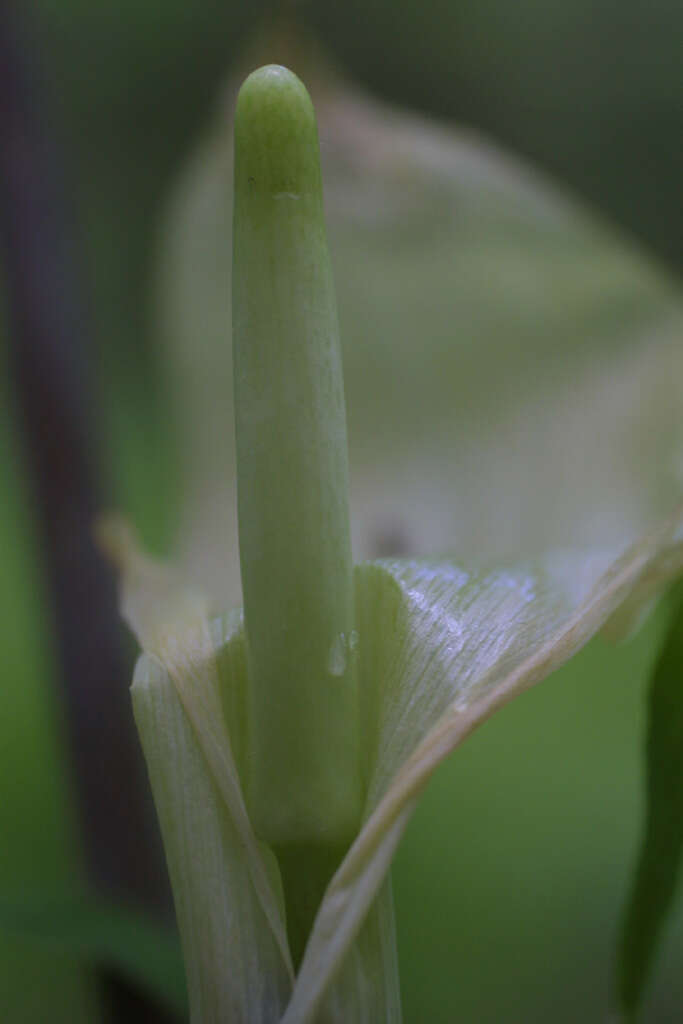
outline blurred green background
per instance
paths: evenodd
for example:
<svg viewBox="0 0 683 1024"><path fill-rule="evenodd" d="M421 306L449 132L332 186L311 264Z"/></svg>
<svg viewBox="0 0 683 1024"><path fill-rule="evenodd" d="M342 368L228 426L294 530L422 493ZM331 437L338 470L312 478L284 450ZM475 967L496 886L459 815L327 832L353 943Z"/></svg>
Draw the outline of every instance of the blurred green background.
<svg viewBox="0 0 683 1024"><path fill-rule="evenodd" d="M664 623L661 613L631 642L615 650L599 640L543 687L519 700L473 737L435 777L400 850L394 876L406 1021L603 1021L606 1015L615 936L640 826L644 686ZM163 550L173 528L179 498L172 424L160 351L154 345L150 296L156 235L165 196L185 158L201 136L226 72L270 8L262 3L126 0L33 0L26 11L80 232L80 258L93 324L93 350L102 459L110 497L135 521L152 549ZM387 100L480 129L547 170L679 270L683 261L680 215L683 7L665 0L571 0L462 0L350 0L345 5L300 3L296 12L354 79ZM0 761L0 893L54 894L76 891L83 873L78 828L60 744L63 722L52 683L53 648L32 509L9 388L3 384L0 462L0 617L4 658ZM97 1020L91 980L80 950L0 932L0 1013L8 1023L50 1020ZM648 1021L680 1020L683 1004L683 919L680 903L648 1004Z"/></svg>

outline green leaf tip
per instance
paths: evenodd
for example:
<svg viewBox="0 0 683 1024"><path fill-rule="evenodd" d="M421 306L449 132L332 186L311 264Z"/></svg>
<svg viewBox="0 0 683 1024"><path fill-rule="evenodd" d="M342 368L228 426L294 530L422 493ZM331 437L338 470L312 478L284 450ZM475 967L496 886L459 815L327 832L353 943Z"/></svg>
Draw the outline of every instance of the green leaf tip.
<svg viewBox="0 0 683 1024"><path fill-rule="evenodd" d="M652 674L648 703L646 813L638 862L622 926L617 973L617 996L620 1009L626 1021L639 1019L647 986L652 974L668 917L674 902L683 858L683 586L678 583L671 596L672 618Z"/></svg>
<svg viewBox="0 0 683 1024"><path fill-rule="evenodd" d="M355 621L348 502L348 460L345 410L336 302L325 230L317 132L312 104L302 83L287 69L269 66L253 73L244 84L238 98L235 127L235 195L233 221L233 344L239 540L249 683L248 710L249 752L247 795L256 834L274 846L345 843L357 832L362 806Z"/></svg>

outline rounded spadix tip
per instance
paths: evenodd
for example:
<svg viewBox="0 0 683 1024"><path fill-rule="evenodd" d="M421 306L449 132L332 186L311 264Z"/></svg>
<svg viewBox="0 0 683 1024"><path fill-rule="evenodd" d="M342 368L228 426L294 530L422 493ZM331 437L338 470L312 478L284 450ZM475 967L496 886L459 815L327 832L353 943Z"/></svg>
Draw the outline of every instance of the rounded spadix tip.
<svg viewBox="0 0 683 1024"><path fill-rule="evenodd" d="M240 89L238 103L277 104L282 108L294 109L301 106L311 109L311 102L307 90L299 78L286 67L274 64L259 67L247 77Z"/></svg>
<svg viewBox="0 0 683 1024"><path fill-rule="evenodd" d="M236 188L247 188L251 196L304 196L320 189L319 151L314 109L306 88L293 72L279 65L267 65L251 73L242 85L238 96L235 120L236 172Z"/></svg>

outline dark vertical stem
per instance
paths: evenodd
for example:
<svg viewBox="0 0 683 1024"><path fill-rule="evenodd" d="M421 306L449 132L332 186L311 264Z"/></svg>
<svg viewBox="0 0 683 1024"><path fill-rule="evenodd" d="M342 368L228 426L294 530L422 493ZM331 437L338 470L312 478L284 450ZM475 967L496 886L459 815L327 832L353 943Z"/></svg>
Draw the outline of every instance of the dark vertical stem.
<svg viewBox="0 0 683 1024"><path fill-rule="evenodd" d="M0 5L0 248L9 315L11 384L23 433L26 458L42 546L43 561L57 654L59 682L90 879L104 892L141 903L167 905L165 870L150 811L148 787L134 730L112 581L92 543L92 526L99 504L94 445L96 433L87 370L91 344L90 325L78 271L74 226L66 203L58 149L46 128L40 83L25 27L16 16L20 8L6 2ZM126 995L127 1019L162 1020L142 999L132 999Z"/></svg>

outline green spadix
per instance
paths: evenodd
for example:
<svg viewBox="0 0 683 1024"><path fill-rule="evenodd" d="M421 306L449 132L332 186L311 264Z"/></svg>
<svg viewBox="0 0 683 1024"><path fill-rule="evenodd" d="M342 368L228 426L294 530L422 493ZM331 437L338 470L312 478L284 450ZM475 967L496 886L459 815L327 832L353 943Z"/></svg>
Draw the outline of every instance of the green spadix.
<svg viewBox="0 0 683 1024"><path fill-rule="evenodd" d="M247 791L251 818L257 835L275 846L345 843L357 830L362 804L352 571L349 524L346 422L335 294L325 231L317 129L309 94L296 76L282 67L268 66L255 71L245 82L238 97L235 125L235 186L233 238L233 336L240 559L247 644L249 757Z"/></svg>

